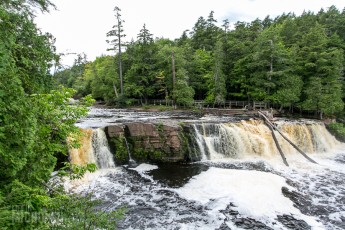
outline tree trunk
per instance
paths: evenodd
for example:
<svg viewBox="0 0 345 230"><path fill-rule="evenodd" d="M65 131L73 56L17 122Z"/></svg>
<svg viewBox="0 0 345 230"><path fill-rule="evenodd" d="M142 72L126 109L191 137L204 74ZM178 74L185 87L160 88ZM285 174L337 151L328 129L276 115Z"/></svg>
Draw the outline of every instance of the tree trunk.
<svg viewBox="0 0 345 230"><path fill-rule="evenodd" d="M175 66L175 62L174 51L172 51L172 70L173 86L173 106L175 110L176 108L176 91L175 93L176 89L176 77Z"/></svg>
<svg viewBox="0 0 345 230"><path fill-rule="evenodd" d="M118 94L117 89L115 83L115 81L113 81L113 87L116 98L118 98Z"/></svg>
<svg viewBox="0 0 345 230"><path fill-rule="evenodd" d="M121 30L120 26L119 26L118 31L118 44L119 52L118 56L119 58L118 62L119 66L119 70L120 86L120 92L122 96L123 94L123 85L122 68L122 58L121 41ZM120 19L119 17L118 19L118 25L119 25L121 24Z"/></svg>

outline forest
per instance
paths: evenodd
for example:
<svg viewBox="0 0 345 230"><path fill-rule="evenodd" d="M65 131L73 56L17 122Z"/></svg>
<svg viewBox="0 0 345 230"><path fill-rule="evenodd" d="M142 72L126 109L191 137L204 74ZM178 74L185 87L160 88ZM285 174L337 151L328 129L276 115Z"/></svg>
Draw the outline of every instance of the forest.
<svg viewBox="0 0 345 230"><path fill-rule="evenodd" d="M115 26L105 36L109 44L109 50L114 50L114 55L97 57L95 61L87 61L85 55L79 55L70 69L59 69L55 76L56 82L75 89L80 97L91 93L95 99L122 106L130 105L134 103L147 104L150 99L172 100L178 105L191 106L194 100L201 100L210 106L221 106L228 100L249 101L262 101L280 110L293 111L313 111L318 117L339 115L343 114L344 104L344 84L345 10L341 11L334 6L321 10L317 13L305 12L298 17L293 13L284 14L275 18L257 19L251 22L236 22L232 27L228 20L218 23L212 10L206 18L201 15L191 30L183 31L181 37L174 40L153 37L145 23L138 33L137 40L124 43L126 27L119 8L115 6Z"/></svg>
<svg viewBox="0 0 345 230"><path fill-rule="evenodd" d="M79 229L114 228L116 220L123 214L122 210L106 213L94 209L100 203L96 200L91 200L89 196L83 197L76 195L66 194L60 184L49 180L53 175L56 179L66 176L72 179L79 178L87 171L95 171L95 165L77 166L68 163L68 148L72 146L77 147L76 138L80 133L74 123L88 112L87 106L91 105L93 101L90 96L84 97L79 103L71 105L68 100L75 94L75 90L62 87L55 87L50 72L53 63L58 57L55 52L54 39L51 34L42 33L36 26L33 19L35 10L49 11L55 7L47 0L30 0L24 1L6 0L0 2L0 172L0 229Z"/></svg>

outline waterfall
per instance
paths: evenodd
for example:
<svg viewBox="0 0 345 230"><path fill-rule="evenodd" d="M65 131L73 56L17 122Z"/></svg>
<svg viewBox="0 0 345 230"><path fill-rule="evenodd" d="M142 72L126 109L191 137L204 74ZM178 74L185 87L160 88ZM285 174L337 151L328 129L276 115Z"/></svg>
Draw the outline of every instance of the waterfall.
<svg viewBox="0 0 345 230"><path fill-rule="evenodd" d="M92 140L93 151L95 156L96 156L98 169L99 168L114 168L115 166L112 153L110 152L106 135L103 129L97 128L99 129L94 130Z"/></svg>
<svg viewBox="0 0 345 230"><path fill-rule="evenodd" d="M277 127L282 131L296 144L304 151L310 153L317 153L326 152L330 151L333 147L339 143L334 137L330 134L322 123L298 123L296 124L292 123L278 122Z"/></svg>
<svg viewBox="0 0 345 230"><path fill-rule="evenodd" d="M206 145L205 140L204 133L203 131L203 136L200 132L197 125L195 124L192 125L195 135L195 139L198 147L200 151L201 158L202 162L203 160L207 160L206 151ZM204 132L204 129L203 130Z"/></svg>
<svg viewBox="0 0 345 230"><path fill-rule="evenodd" d="M72 164L82 165L86 165L88 163L96 163L96 159L94 154L93 151L92 144L92 140L93 130L91 129L80 129L81 133L81 135L79 138L80 147L78 148L73 148L69 150L70 160Z"/></svg>
<svg viewBox="0 0 345 230"><path fill-rule="evenodd" d="M124 138L128 154L128 156L129 162L128 162L130 166L135 166L138 164L135 162L136 161L132 159L131 153L128 142L125 136L124 137Z"/></svg>
<svg viewBox="0 0 345 230"><path fill-rule="evenodd" d="M237 123L211 124L193 124L193 130L198 148L202 159L206 159L206 157L211 160L225 158L240 158L246 156L261 156L270 157L279 154L272 137L271 131L261 120L250 120ZM277 128L281 131L300 148L307 153L317 153L329 151L338 143L334 137L330 135L323 124L317 122L304 124L304 123L277 122ZM281 137L277 135L279 143L284 153L291 154L297 153L295 149Z"/></svg>
<svg viewBox="0 0 345 230"><path fill-rule="evenodd" d="M95 163L99 169L110 168L114 168L115 166L112 153L110 152L107 139L104 130L100 128L94 130L92 129L81 129L82 135L80 138L80 147L76 149L70 149L70 160L72 164L84 165L88 163Z"/></svg>

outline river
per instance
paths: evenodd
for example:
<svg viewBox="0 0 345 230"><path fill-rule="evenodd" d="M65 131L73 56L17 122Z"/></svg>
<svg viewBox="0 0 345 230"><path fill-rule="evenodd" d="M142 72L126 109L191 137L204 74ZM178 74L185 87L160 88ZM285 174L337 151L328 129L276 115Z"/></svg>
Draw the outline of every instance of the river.
<svg viewBox="0 0 345 230"><path fill-rule="evenodd" d="M94 196L104 201L103 208L110 211L120 207L127 207L125 218L118 223L118 229L345 229L345 145L337 142L320 123L308 120L294 121L278 120L274 123L315 160L318 164L311 163L280 138L279 138L290 167L284 165L280 156L272 146L273 140L268 136L269 130L263 123L256 121L241 121L241 117L200 116L191 114L167 112L151 113L124 110L92 108L88 117L76 124L82 128L93 128L92 146L93 152L88 153L87 161L94 160L100 168L94 173L85 175L82 179L66 183L66 190L82 194L93 192ZM102 129L105 125L131 121L190 122L195 130L196 148L202 156L199 162L160 164L117 165L112 159Z"/></svg>

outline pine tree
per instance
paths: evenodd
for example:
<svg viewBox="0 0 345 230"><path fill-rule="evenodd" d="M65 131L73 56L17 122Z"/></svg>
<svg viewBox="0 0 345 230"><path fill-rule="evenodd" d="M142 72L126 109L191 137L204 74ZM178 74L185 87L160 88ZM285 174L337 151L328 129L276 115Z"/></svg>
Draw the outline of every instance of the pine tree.
<svg viewBox="0 0 345 230"><path fill-rule="evenodd" d="M298 55L299 59L299 72L303 77L305 83L303 108L311 110L316 110L322 119L324 113L330 115L342 110L344 108L344 104L342 100L342 84L341 80L343 68L344 58L341 50L336 48L328 47L329 40L324 29L320 24L316 23L314 27L310 29L310 32L304 36L301 42L301 48Z"/></svg>
<svg viewBox="0 0 345 230"><path fill-rule="evenodd" d="M113 39L111 40L107 40L107 41L112 47L107 50L111 50L115 52L117 49L118 53L118 65L119 69L120 87L120 94L122 95L124 94L123 87L122 65L122 46L123 46L127 45L121 41L122 38L126 36L123 32L124 32L123 27L124 20L121 19L121 13L120 15L121 10L117 5L114 9L115 16L117 21L112 30L111 30L105 35L108 37L113 37ZM116 89L115 87L115 81L114 84L114 88ZM115 95L116 94L116 90L115 91Z"/></svg>
<svg viewBox="0 0 345 230"><path fill-rule="evenodd" d="M223 48L223 44L221 40L219 40L216 45L214 53L214 62L213 71L207 76L209 77L208 82L208 91L206 99L206 102L212 103L214 106L217 105L221 105L225 103L226 97L226 79L225 75L223 71L224 66L223 61L224 63L224 56L225 56Z"/></svg>

